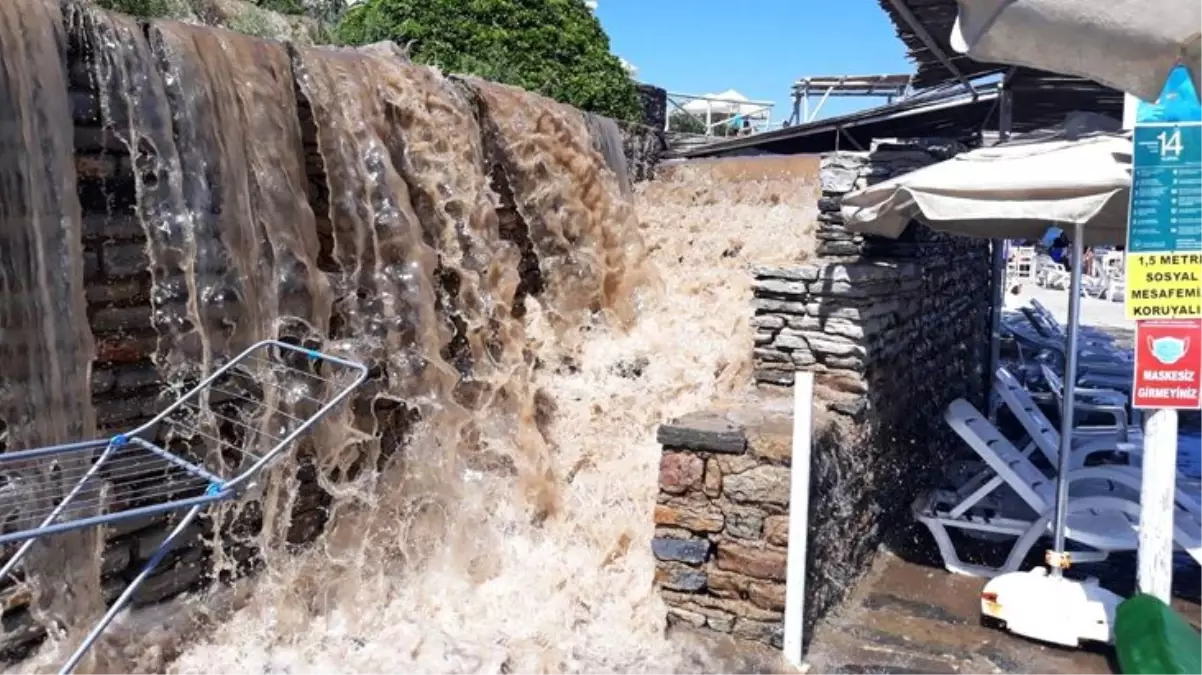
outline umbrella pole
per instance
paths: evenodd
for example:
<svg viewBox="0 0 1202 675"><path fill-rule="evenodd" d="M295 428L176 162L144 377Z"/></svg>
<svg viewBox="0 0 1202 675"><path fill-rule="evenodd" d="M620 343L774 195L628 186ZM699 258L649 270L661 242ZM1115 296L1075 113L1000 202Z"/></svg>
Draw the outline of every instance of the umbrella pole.
<svg viewBox="0 0 1202 675"><path fill-rule="evenodd" d="M1068 563L1064 556L1069 483L1067 479L1071 466L1072 434L1074 427L1074 415L1078 352L1077 348L1080 317L1081 272L1081 262L1084 252L1084 225L1078 222L1074 227L1072 242L1073 247L1069 304L1065 353L1064 380L1061 416L1060 443L1057 472L1055 521L1054 530L1054 548L1047 556L1052 575L1059 576Z"/></svg>
<svg viewBox="0 0 1202 675"><path fill-rule="evenodd" d="M1000 364L1001 334L1001 318L1005 299L1006 273L1004 255L1004 239L993 239L992 244L992 278L993 282L992 297L989 365L985 380L986 394L989 408L988 415L991 422L996 423L996 418L998 407L994 390L992 386L993 379Z"/></svg>

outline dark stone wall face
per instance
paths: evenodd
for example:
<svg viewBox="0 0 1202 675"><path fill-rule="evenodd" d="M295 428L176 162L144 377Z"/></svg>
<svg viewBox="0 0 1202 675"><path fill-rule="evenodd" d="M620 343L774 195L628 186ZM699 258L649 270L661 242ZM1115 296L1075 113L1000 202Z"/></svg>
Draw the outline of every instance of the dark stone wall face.
<svg viewBox="0 0 1202 675"><path fill-rule="evenodd" d="M134 168L128 148L110 129L122 127L124 120L109 120L112 128L105 128L96 84L82 40L70 30L67 58L73 116L78 188L83 214L82 230L87 309L96 347L91 384L99 436L104 437L136 427L158 413L170 401L159 397L164 385L152 360L158 337L152 325L146 234L136 212ZM158 602L223 576L215 569L210 522L202 519L184 536L135 597L134 606ZM109 601L116 598L174 526L176 513L127 521L109 529L102 567L104 588ZM24 585L0 579L0 660L21 654L44 636L44 630L28 611L29 591ZM303 463L297 475L299 483L287 539L292 545L312 542L324 529L330 497L318 486L316 472ZM663 147L662 134L649 127L619 123L631 182L651 178ZM310 110L303 96L297 97L309 178L308 196L319 222L328 219L328 190ZM228 559L243 572L257 565L257 552L244 541L229 540L222 544ZM233 527L257 532L256 510L250 508L238 515Z"/></svg>
<svg viewBox="0 0 1202 675"><path fill-rule="evenodd" d="M619 127L623 140L623 147L627 170L631 182L635 183L650 180L655 177L655 170L667 149L662 126L657 127L619 122Z"/></svg>
<svg viewBox="0 0 1202 675"><path fill-rule="evenodd" d="M877 143L869 153L836 153L822 158L817 262L796 268L756 268L754 286L756 383L770 387L792 385L798 369L815 374L816 403L832 413L836 422L813 447L810 553L820 575L808 588L807 623L836 605L870 564L872 556L881 543L896 549L912 548L916 542L910 507L913 499L940 479L940 469L959 449L959 441L943 421L943 408L957 397L984 404L991 300L990 249L988 241L940 234L916 222L897 240L854 234L845 230L839 210L843 194L950 157L964 148L938 140Z"/></svg>
<svg viewBox="0 0 1202 675"><path fill-rule="evenodd" d="M652 85L640 83L636 85L640 104L643 113L642 124L656 130L663 130L666 124L667 116L667 93L665 89Z"/></svg>
<svg viewBox="0 0 1202 675"><path fill-rule="evenodd" d="M897 241L847 232L839 211L843 194L952 156L964 148L937 140L880 142L868 153L834 153L821 159L817 258L809 264L785 268L753 267L754 380L765 392L793 386L798 370L814 373L817 420L812 446L805 624L808 629L847 596L882 544L895 549L912 548L916 542L910 507L913 499L940 479L940 469L959 449L959 441L942 420L947 403L961 397L984 405L989 336L990 288L990 249L988 241L942 235L914 222ZM680 578L664 573L658 581L667 590ZM661 471L661 502L669 498ZM665 446L665 461L680 449ZM680 621L700 621L684 614Z"/></svg>

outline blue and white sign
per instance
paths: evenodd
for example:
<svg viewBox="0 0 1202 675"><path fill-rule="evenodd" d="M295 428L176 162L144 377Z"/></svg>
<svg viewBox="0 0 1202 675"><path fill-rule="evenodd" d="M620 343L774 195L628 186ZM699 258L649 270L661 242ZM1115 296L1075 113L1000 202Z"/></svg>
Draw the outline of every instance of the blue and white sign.
<svg viewBox="0 0 1202 675"><path fill-rule="evenodd" d="M1138 102L1133 137L1132 176L1126 259L1126 316L1139 322L1153 320L1202 319L1202 106L1185 68L1179 65L1171 73L1157 102Z"/></svg>

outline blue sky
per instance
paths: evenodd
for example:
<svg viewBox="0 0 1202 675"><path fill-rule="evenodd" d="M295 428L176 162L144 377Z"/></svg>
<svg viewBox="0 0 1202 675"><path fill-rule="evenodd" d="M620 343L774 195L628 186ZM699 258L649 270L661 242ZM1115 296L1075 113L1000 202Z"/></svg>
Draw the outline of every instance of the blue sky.
<svg viewBox="0 0 1202 675"><path fill-rule="evenodd" d="M774 101L773 121L785 120L791 112L790 87L801 76L911 73L913 69L888 17L874 0L597 0L596 14L610 37L612 51L637 67L636 78L674 92L700 94L736 89L752 100ZM823 106L820 118L883 104L885 99L831 99Z"/></svg>

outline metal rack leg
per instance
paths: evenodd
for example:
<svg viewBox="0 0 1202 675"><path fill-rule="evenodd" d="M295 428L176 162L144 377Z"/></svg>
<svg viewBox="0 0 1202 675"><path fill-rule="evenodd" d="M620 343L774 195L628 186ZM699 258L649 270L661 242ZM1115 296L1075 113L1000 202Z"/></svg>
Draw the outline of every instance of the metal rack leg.
<svg viewBox="0 0 1202 675"><path fill-rule="evenodd" d="M71 673L111 622L130 600L137 589L151 574L171 548L176 540L199 514L204 505L198 505L189 510L181 521L162 543L151 558L85 638L59 672L62 675Z"/></svg>

